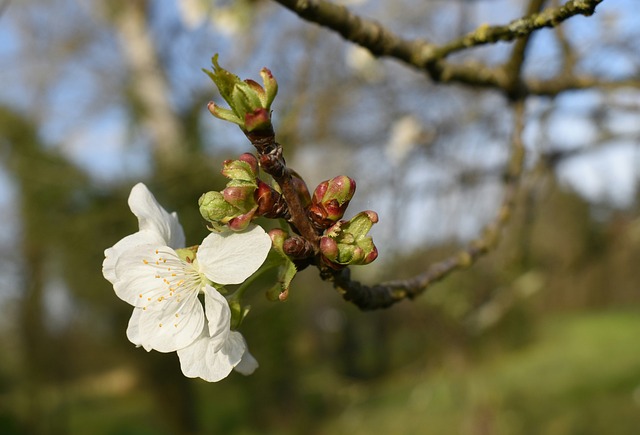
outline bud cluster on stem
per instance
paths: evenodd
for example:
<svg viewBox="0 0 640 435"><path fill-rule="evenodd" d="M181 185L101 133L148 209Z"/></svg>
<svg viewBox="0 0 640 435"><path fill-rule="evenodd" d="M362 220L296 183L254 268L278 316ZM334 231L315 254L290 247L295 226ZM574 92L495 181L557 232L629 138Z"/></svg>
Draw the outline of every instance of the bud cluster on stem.
<svg viewBox="0 0 640 435"><path fill-rule="evenodd" d="M311 196L303 178L287 167L283 154L283 148L276 140L271 118L271 107L279 86L270 71L265 68L261 72L263 87L252 80L242 80L222 68L214 55L212 72L207 71L231 109L225 109L213 103L208 104L212 115L238 125L258 152L257 157L246 153L237 160L226 162L222 174L231 179L222 192L209 192L202 197L200 203L202 215L215 226L225 225L234 230L242 230L257 216L274 219L286 219L291 230L277 229L270 232L273 248L289 261L284 273L288 275L283 281L282 292L288 291L288 284L299 267L304 267L313 263L322 268L327 267L336 270L352 265L370 264L377 256L377 250L368 232L379 219L374 211L363 211L347 221L342 219L356 190L356 181L342 174L319 184ZM259 178L259 168L272 177L272 184Z"/></svg>

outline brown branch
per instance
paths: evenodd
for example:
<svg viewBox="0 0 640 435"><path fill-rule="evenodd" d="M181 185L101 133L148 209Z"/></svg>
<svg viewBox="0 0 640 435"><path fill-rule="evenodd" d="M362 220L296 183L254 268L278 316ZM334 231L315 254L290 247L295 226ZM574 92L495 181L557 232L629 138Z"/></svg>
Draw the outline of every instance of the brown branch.
<svg viewBox="0 0 640 435"><path fill-rule="evenodd" d="M321 275L323 279L333 281L334 286L343 295L344 299L350 301L363 310L371 310L389 307L395 303L408 298L412 299L422 293L431 285L457 270L467 268L473 264L481 257L492 250L499 241L502 230L507 224L515 204L517 192L524 162L525 150L522 140L522 132L524 128L524 102L520 100L514 103L514 128L511 146L511 157L506 167L504 176L505 184L504 198L494 221L486 227L482 235L468 244L464 249L444 260L433 264L423 273L409 279L390 281L372 286L368 286L350 279L350 273L348 269L338 272L323 271Z"/></svg>
<svg viewBox="0 0 640 435"><path fill-rule="evenodd" d="M443 59L450 54L471 47L502 41L511 41L528 36L536 30L546 27L555 27L559 23L575 15L593 15L596 6L604 0L570 0L562 6L549 8L540 13L531 13L506 25L498 26L482 26L467 35L440 46L418 39L412 40L404 39L374 20L368 20L349 11L346 7L323 0L274 0L306 20L337 32L345 39L362 46L376 56L389 56L426 72L434 81L445 83L455 82L476 87L495 88L511 92L514 84L509 82L509 74L501 67L492 68L477 62L454 64ZM519 93L550 95L557 92L552 79L542 86L538 83L521 83ZM583 78L576 77L572 80L564 80L560 82L569 89L582 88Z"/></svg>
<svg viewBox="0 0 640 435"><path fill-rule="evenodd" d="M301 200L296 190L292 177L291 170L287 168L282 152L282 146L275 141L275 134L274 129L270 128L258 131L250 132L245 132L246 137L249 139L258 152L258 158L261 168L267 173L273 177L280 187L290 215L290 222L301 235L312 244L316 254L318 250L319 237L308 217Z"/></svg>

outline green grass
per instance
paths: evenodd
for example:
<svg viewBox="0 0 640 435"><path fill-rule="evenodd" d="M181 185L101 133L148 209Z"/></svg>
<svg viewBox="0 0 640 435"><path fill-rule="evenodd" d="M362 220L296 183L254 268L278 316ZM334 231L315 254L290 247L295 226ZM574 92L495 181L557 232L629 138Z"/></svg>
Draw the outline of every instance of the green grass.
<svg viewBox="0 0 640 435"><path fill-rule="evenodd" d="M640 429L640 312L612 312L557 317L544 323L537 340L529 346L514 352L500 354L475 366L452 362L441 369L439 373L412 373L366 388L344 389L344 410L340 416L324 425L322 432L334 434L508 434L599 435L603 434L636 435Z"/></svg>
<svg viewBox="0 0 640 435"><path fill-rule="evenodd" d="M435 370L433 360L415 361L411 366L374 381L350 381L343 379L331 364L319 363L300 371L295 381L302 394L291 413L281 407L282 414L264 415L252 427L246 424L254 412L250 406L260 406L259 377L239 378L232 382L217 384L198 384L202 389L197 405L203 433L260 434L403 435L407 434L428 435L636 435L640 429L640 311L564 314L541 320L531 343L516 350L495 350L495 342L486 343L480 353L487 356L473 359L452 354ZM60 420L69 434L138 435L170 433L148 391L142 387L120 394L69 394L56 402L65 413ZM0 433L21 433L11 413L0 413ZM251 404L244 393L251 386L259 396ZM18 396L11 396L14 409L19 407Z"/></svg>

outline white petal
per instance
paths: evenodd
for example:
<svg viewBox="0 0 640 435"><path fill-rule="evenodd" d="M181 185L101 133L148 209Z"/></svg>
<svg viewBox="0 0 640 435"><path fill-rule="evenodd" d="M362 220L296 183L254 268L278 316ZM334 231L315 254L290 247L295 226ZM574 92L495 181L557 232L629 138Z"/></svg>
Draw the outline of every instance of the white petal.
<svg viewBox="0 0 640 435"><path fill-rule="evenodd" d="M113 246L104 251L105 258L102 267L102 271L105 278L114 284L117 279L115 268L117 261L122 254L128 250L145 244L158 245L164 245L167 243L162 239L161 235L153 231L143 230L125 237L119 241Z"/></svg>
<svg viewBox="0 0 640 435"><path fill-rule="evenodd" d="M178 220L176 212L169 214L157 201L153 195L143 183L138 183L132 189L128 201L129 206L132 212L138 219L140 230L148 230L153 231L161 235L165 244L173 248L181 248L185 246L185 238L183 229Z"/></svg>
<svg viewBox="0 0 640 435"><path fill-rule="evenodd" d="M118 278L114 285L116 295L131 305L152 310L161 309L169 300L178 303L189 294L198 294L202 285L200 276L194 266L181 260L173 249L165 246L142 245L128 250L119 256L115 269L115 274Z"/></svg>
<svg viewBox="0 0 640 435"><path fill-rule="evenodd" d="M253 225L251 229L243 232L211 233L203 241L198 250L197 257L200 269L211 281L220 284L238 284L243 282L259 268L266 258L271 246L271 239L260 226Z"/></svg>
<svg viewBox="0 0 640 435"><path fill-rule="evenodd" d="M234 368L234 370L246 376L252 374L259 366L257 361L250 352L246 349L244 353L240 362Z"/></svg>
<svg viewBox="0 0 640 435"><path fill-rule="evenodd" d="M138 347L143 346L140 336L140 330L139 326L140 316L143 310L142 308L134 308L132 315L129 321L128 326L126 333L128 339L134 344ZM147 346L144 346L145 350L149 351L153 350Z"/></svg>
<svg viewBox="0 0 640 435"><path fill-rule="evenodd" d="M192 378L199 377L209 382L217 382L227 377L234 367L239 364L245 349L245 344L241 334L235 331L231 331L227 338L221 346L217 338L211 338L204 335L197 339L192 345L178 351L182 370L185 376Z"/></svg>
<svg viewBox="0 0 640 435"><path fill-rule="evenodd" d="M171 352L191 345L201 334L205 329L204 314L202 306L197 297L195 296L183 301L181 305L167 305L165 310L159 311L154 311L137 308L138 325L137 336L134 335L136 331L132 328L132 338L137 339L138 343L148 350L152 349L162 352Z"/></svg>
<svg viewBox="0 0 640 435"><path fill-rule="evenodd" d="M129 250L120 256L115 269L118 279L114 285L117 296L138 308L134 311L128 330L128 336L134 344L144 346L146 350L153 349L163 352L169 352L191 344L205 327L204 309L197 297L202 284L200 276L193 266L179 259L175 251L168 247L155 248L150 245L143 245Z"/></svg>
<svg viewBox="0 0 640 435"><path fill-rule="evenodd" d="M224 342L230 330L231 312L227 301L216 289L209 285L206 285L204 290L205 296L205 311L208 322L209 337L220 337Z"/></svg>

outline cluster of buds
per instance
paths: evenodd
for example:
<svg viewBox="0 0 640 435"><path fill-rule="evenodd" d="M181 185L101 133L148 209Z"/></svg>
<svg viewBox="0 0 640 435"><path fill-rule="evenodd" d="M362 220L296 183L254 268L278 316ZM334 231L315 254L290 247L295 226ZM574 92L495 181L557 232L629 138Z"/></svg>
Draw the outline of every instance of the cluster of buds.
<svg viewBox="0 0 640 435"><path fill-rule="evenodd" d="M236 160L228 160L224 162L222 174L230 180L221 192L211 191L202 195L199 200L199 206L200 212L204 219L211 223L214 228L220 228L226 226L235 231L243 231L255 216L263 216L272 218L287 217L288 212L284 200L279 192L258 178L259 172L258 161L253 154L245 153Z"/></svg>
<svg viewBox="0 0 640 435"><path fill-rule="evenodd" d="M367 235L373 224L378 223L378 214L372 211L362 211L348 221L339 221L326 230L320 241L320 249L323 261L329 266L335 269L339 269L349 265L362 265L369 264L377 258L378 252L371 237Z"/></svg>
<svg viewBox="0 0 640 435"><path fill-rule="evenodd" d="M243 154L238 160L226 161L222 172L230 181L222 192L208 192L201 197L199 202L201 215L215 228L228 227L236 231L244 230L255 217L282 218L289 222L291 230L275 229L270 231L272 245L280 260L279 288L276 297L281 300L286 298L290 282L298 270L310 264L322 265L338 270L347 266L368 264L376 259L378 252L368 232L379 219L374 211L363 211L347 221L342 219L356 189L355 180L343 175L319 183L311 196L303 179L285 165L281 146L275 142L275 135L271 121L271 107L279 86L270 71L264 67L261 71L263 86L250 79L243 80L219 66L217 55L212 58L213 71L205 71L211 78L230 108L226 109L209 102L209 110L215 117L237 124L257 149L258 158L251 154ZM290 185L281 184L291 194L297 194L299 202L289 210L279 185L282 180ZM307 215L302 217L312 224L307 228L296 228L294 222L300 223L300 216L291 216L293 208ZM259 168L273 177L272 186L259 178Z"/></svg>
<svg viewBox="0 0 640 435"><path fill-rule="evenodd" d="M348 206L355 193L356 187L355 181L347 176L342 175L322 182L316 187L308 205L305 205L307 216L316 230L320 237L319 251L321 261L333 269L340 269L349 265L360 265L369 264L377 258L377 249L368 233L374 223L378 222L378 215L372 211L365 211L358 214L348 221L342 220ZM298 262L315 254L313 246L304 238L279 231L276 238L283 253Z"/></svg>
<svg viewBox="0 0 640 435"><path fill-rule="evenodd" d="M263 68L260 72L263 82L263 86L250 79L243 80L218 65L218 54L212 57L213 71L203 70L215 83L224 99L229 103L230 109L225 109L211 102L208 106L209 111L216 117L236 124L245 132L249 132L271 128L271 105L274 100L278 90L277 82L269 69Z"/></svg>

